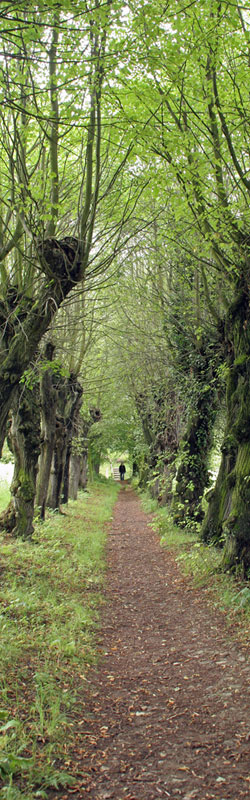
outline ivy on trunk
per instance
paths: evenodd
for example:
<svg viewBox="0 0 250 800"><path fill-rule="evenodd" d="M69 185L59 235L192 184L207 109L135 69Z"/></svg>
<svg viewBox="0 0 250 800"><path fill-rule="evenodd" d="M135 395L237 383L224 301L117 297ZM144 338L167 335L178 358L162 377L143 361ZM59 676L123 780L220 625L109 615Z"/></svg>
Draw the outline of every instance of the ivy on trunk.
<svg viewBox="0 0 250 800"><path fill-rule="evenodd" d="M221 449L222 453L221 463L215 487L210 496L209 506L202 530L202 539L207 542L212 541L218 544L224 545L224 568L234 568L240 567L246 577L249 573L250 567L250 411L250 315L249 306L250 298L248 282L243 279L239 282L237 296L228 313L225 328L225 333L228 349L227 410L227 418L224 438Z"/></svg>

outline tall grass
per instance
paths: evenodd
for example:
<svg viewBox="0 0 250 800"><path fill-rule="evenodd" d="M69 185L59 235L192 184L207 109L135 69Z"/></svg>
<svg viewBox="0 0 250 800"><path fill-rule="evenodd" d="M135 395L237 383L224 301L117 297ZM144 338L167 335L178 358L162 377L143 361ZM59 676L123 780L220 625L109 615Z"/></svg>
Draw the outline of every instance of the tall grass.
<svg viewBox="0 0 250 800"><path fill-rule="evenodd" d="M35 797L45 798L48 787L61 787L75 780L74 771L55 767L56 758L67 762L67 749L65 745L71 726L71 716L77 705L78 695L85 683L89 665L97 661L96 634L105 576L105 550L106 528L119 487L111 480L92 486L89 494L82 493L78 501L70 503L64 515L51 514L45 523L37 523L32 541L22 541L1 535L2 572L0 625L1 629L0 658L2 666L1 678L2 704L0 715L0 726L2 734L2 748L0 752L0 767L2 778L1 800L31 800Z"/></svg>

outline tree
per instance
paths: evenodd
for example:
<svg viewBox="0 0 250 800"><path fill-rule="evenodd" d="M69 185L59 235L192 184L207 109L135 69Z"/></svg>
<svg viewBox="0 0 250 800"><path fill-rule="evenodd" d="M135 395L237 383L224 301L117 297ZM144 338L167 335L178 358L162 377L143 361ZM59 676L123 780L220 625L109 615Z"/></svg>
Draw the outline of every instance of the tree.
<svg viewBox="0 0 250 800"><path fill-rule="evenodd" d="M55 347L52 341L48 341L45 346L43 367L40 378L40 393L41 415L41 453L36 491L36 503L40 511L41 519L45 519L45 512L50 475L54 448L56 429L56 416L57 394L53 381L54 372L51 364L54 354Z"/></svg>
<svg viewBox="0 0 250 800"><path fill-rule="evenodd" d="M5 436L5 428L14 390L34 354L56 311L72 289L83 280L89 263L99 201L111 192L129 153L125 150L111 171L111 159L117 156L118 144L112 149L106 124L105 137L102 131L101 109L107 46L107 30L112 24L113 4L108 0L104 10L99 0L94 0L90 5L73 3L70 14L67 2L63 0L49 10L46 4L26 10L22 4L11 9L7 5L3 25L3 49L4 55L2 89L4 96L1 114L1 166L4 177L1 201L1 260L2 294L0 313L2 332L1 351L0 446ZM9 40L10 52L6 50L5 39ZM75 64L82 65L76 76ZM103 259L102 268L106 267L107 260ZM70 43L67 34L70 26ZM79 97L79 83L82 93Z"/></svg>
<svg viewBox="0 0 250 800"><path fill-rule="evenodd" d="M136 37L136 59L130 56L131 84L129 103L125 102L125 90L120 92L120 108L124 99L124 112L128 123L136 130L141 147L147 147L165 167L173 212L185 222L192 214L193 224L202 239L202 259L212 260L212 267L218 279L218 290L223 281L227 293L222 331L228 364L227 421L221 468L216 491L211 499L209 515L204 523L204 537L208 540L225 541L225 565L234 567L240 562L244 573L248 571L250 562L249 531L250 496L248 486L249 464L249 338L249 265L248 242L249 215L248 140L249 134L247 80L249 66L248 21L243 10L227 1L208 0L201 5L186 6L185 2L166 4L161 0L153 6L131 1L131 37ZM205 267L200 274L205 288L208 274ZM131 110L136 97L137 119Z"/></svg>
<svg viewBox="0 0 250 800"><path fill-rule="evenodd" d="M114 249L121 247L121 230L129 218L133 205L128 184L124 187L125 211L118 202L112 233L112 242L103 254L102 249L112 231L104 229L100 209L104 207L107 215L114 201L112 197L131 149L123 145L123 134L117 134L110 140L110 125L107 119L103 125L102 112L106 61L108 49L107 32L112 36L112 27L121 3L108 0L104 9L98 0L89 4L74 2L69 12L68 2L63 0L48 9L47 4L31 5L27 12L23 2L12 8L6 5L3 20L3 69L2 90L4 97L1 114L1 144L0 157L4 178L0 205L2 297L0 301L0 320L2 331L0 359L1 388L0 393L0 451L4 439L7 419L20 380L35 354L58 309L69 294L88 277L106 271L112 260ZM19 481L25 483L28 476L19 470ZM5 40L11 45L7 51Z"/></svg>

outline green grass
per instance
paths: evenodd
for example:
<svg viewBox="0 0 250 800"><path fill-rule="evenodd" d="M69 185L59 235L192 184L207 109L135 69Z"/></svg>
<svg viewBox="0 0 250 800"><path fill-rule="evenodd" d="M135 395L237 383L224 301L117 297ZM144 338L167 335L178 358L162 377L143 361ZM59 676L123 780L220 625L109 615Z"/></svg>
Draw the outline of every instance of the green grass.
<svg viewBox="0 0 250 800"><path fill-rule="evenodd" d="M68 775L67 768L56 769L55 760L60 758L60 764L68 760L65 744L71 729L71 716L77 706L78 692L82 692L89 666L97 661L96 634L105 576L105 550L106 530L119 487L112 481L101 481L91 487L89 494L82 493L78 501L69 503L65 515L51 514L45 523L37 523L32 542L22 541L1 535L1 569L2 573L0 625L1 629L0 660L2 665L1 684L2 704L0 714L0 725L2 736L0 755L0 767L3 787L0 791L0 800L31 800L35 797L45 798L48 787L62 787L75 780L74 774Z"/></svg>
<svg viewBox="0 0 250 800"><path fill-rule="evenodd" d="M7 482L3 480L0 479L0 513L5 510L6 506L7 507L11 497L9 487Z"/></svg>
<svg viewBox="0 0 250 800"><path fill-rule="evenodd" d="M172 552L182 572L191 579L194 586L205 589L207 595L214 605L225 612L229 622L234 624L243 638L249 637L250 613L250 586L239 578L223 571L222 566L223 550L211 546L207 546L200 541L197 533L191 532L187 529L180 529L174 524L169 511L167 507L159 509L156 502L145 493L142 497L142 503L145 511L155 512L152 527L160 534L162 546Z"/></svg>

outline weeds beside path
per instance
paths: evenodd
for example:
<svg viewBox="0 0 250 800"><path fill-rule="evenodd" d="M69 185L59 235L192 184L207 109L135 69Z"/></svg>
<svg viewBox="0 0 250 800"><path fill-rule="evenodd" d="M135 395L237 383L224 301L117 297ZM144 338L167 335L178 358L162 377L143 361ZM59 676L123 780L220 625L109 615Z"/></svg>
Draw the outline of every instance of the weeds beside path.
<svg viewBox="0 0 250 800"><path fill-rule="evenodd" d="M173 556L160 548L159 539L147 524L148 519L141 509L139 500L126 484L120 492L109 537L109 567L107 589L107 602L103 613L101 646L102 654L99 667L89 675L88 688L72 718L72 757L79 777L71 791L49 793L49 797L68 800L71 796L79 800L155 800L160 797L175 800L238 800L249 797L249 670L245 649L231 639L222 614L209 608L202 592L191 588L189 583L180 573Z"/></svg>
<svg viewBox="0 0 250 800"><path fill-rule="evenodd" d="M38 523L32 541L23 541L1 533L0 645L1 685L0 729L0 796L1 800L32 800L36 798L46 798L49 787L56 787L62 791L64 786L75 783L74 764L68 762L68 745L70 741L72 712L82 696L82 688L86 682L86 672L96 659L96 628L102 595L105 566L104 551L107 523L110 519L118 488L113 482L98 483L87 493L82 493L77 502L71 503L64 514L50 514L44 524Z"/></svg>

